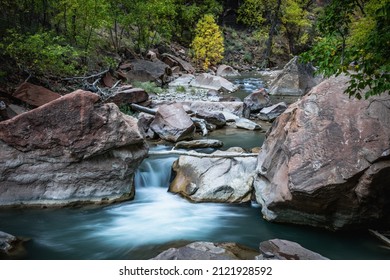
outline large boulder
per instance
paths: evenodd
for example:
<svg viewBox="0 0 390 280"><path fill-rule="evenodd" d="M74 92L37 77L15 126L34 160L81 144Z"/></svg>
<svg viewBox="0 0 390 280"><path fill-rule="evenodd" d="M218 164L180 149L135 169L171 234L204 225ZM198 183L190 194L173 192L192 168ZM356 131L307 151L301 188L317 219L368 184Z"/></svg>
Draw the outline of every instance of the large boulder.
<svg viewBox="0 0 390 280"><path fill-rule="evenodd" d="M162 61L168 65L172 68L177 66L181 69L180 70L185 72L189 74L191 74L195 73L195 68L188 62L176 56L167 53L163 53L165 54L162 54Z"/></svg>
<svg viewBox="0 0 390 280"><path fill-rule="evenodd" d="M225 152L218 151L214 152L215 158L203 158L192 156L181 156L173 163L173 170L177 173L169 188L169 192L177 193L191 201L198 202L214 202L241 203L250 201L253 188L252 185L256 162L256 157L229 157L218 156L222 154L227 155L231 152L229 150Z"/></svg>
<svg viewBox="0 0 390 280"><path fill-rule="evenodd" d="M181 103L185 109L187 111L196 113L197 112L205 111L212 112L216 113L225 112L231 113L237 116L242 116L243 114L243 102L222 102L200 101L183 101L179 103ZM227 120L226 117L225 120Z"/></svg>
<svg viewBox="0 0 390 280"><path fill-rule="evenodd" d="M133 198L134 189L132 185L134 172L147 153L148 148L138 129L137 120L121 113L115 103L104 104L99 101L99 96L90 92L78 90L28 112L17 116L11 119L0 123L0 206L46 205L66 205L87 202L109 202Z"/></svg>
<svg viewBox="0 0 390 280"><path fill-rule="evenodd" d="M169 77L171 73L170 67L162 61L158 60L152 61L139 59L131 60L131 66L130 70L126 74L128 81L132 82L136 81L145 82L151 81L156 82L163 84L169 81Z"/></svg>
<svg viewBox="0 0 390 280"><path fill-rule="evenodd" d="M309 64L304 64L299 62L299 58L296 56L291 60L287 63L283 69L272 82L270 85L270 95L289 95L300 96L306 93L313 87L321 81L321 77L314 76L314 68Z"/></svg>
<svg viewBox="0 0 390 280"><path fill-rule="evenodd" d="M196 129L194 123L184 110L182 105L178 103L175 103L171 105L162 105L158 107L155 117L150 126L151 129L156 133L164 140L173 142L177 142L182 140L191 139L194 137L195 129Z"/></svg>
<svg viewBox="0 0 390 280"><path fill-rule="evenodd" d="M317 253L307 249L303 247L298 243L286 240L275 239L260 242L259 249L261 253L256 259L263 260L328 260L327 258Z"/></svg>
<svg viewBox="0 0 390 280"><path fill-rule="evenodd" d="M225 126L226 124L226 120L224 116L221 112L201 110L199 110L195 112L195 116L199 118L203 119L207 122L214 125L219 128Z"/></svg>
<svg viewBox="0 0 390 280"><path fill-rule="evenodd" d="M290 106L284 113L277 118L264 143L258 158L257 175L254 184L257 201L262 205L262 213L267 220L281 222L309 225L334 229L361 228L359 227L390 225L390 100L387 94L365 100L354 99L343 93L348 85L348 77L340 76L325 81L311 90L309 94Z"/></svg>
<svg viewBox="0 0 390 280"><path fill-rule="evenodd" d="M13 98L14 97L32 106L37 107L41 106L54 100L61 97L61 95L52 91L41 86L39 86L26 82L24 82L17 88L13 94Z"/></svg>

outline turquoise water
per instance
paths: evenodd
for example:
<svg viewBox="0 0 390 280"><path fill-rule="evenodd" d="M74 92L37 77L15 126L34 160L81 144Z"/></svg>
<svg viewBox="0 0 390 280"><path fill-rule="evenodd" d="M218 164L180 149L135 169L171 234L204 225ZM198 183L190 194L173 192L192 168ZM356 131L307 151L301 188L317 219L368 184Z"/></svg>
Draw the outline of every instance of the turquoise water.
<svg viewBox="0 0 390 280"><path fill-rule="evenodd" d="M255 204L237 205L230 205L210 203L191 203L176 195L166 192L171 176L171 164L177 157L150 157L143 162L136 175L136 195L135 200L105 207L76 209L34 209L0 210L0 230L16 235L32 238L27 244L28 259L147 259L152 258L168 246L194 241L235 242L257 249L261 241L275 238L286 239L296 242L331 259L390 259L390 250L382 248L378 241L365 232L359 233L336 233L305 227L270 223L262 219L260 210ZM166 147L156 147L157 151Z"/></svg>

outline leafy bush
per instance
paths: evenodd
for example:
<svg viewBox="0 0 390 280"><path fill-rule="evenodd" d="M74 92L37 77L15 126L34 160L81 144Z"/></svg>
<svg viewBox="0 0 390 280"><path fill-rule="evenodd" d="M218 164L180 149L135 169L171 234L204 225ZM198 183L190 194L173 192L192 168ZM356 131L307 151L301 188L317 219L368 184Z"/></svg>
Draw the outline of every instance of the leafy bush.
<svg viewBox="0 0 390 280"><path fill-rule="evenodd" d="M41 32L33 34L21 34L14 30L10 30L7 34L2 45L3 52L7 55L14 59L20 68L27 70L36 74L50 74L58 76L70 75L77 74L79 65L78 58L82 55L71 46L65 44L63 38L59 36L55 36L48 32Z"/></svg>
<svg viewBox="0 0 390 280"><path fill-rule="evenodd" d="M137 81L133 82L134 87L140 88L144 90L148 93L153 93L158 94L163 92L162 88L158 87L155 83L151 82L142 82Z"/></svg>

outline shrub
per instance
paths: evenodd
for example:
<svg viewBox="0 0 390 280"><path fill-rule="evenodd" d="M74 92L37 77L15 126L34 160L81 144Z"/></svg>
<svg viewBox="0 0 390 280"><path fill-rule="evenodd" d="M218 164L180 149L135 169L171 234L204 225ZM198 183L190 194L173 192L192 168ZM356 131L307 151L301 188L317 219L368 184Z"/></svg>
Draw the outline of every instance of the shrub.
<svg viewBox="0 0 390 280"><path fill-rule="evenodd" d="M65 44L63 38L59 36L55 36L48 32L41 32L33 34L20 34L14 30L10 30L4 39L4 43L2 44L3 52L14 60L21 69L27 70L36 74L50 74L58 76L71 75L76 74L78 71L79 64L78 60L81 55L77 50L70 46Z"/></svg>
<svg viewBox="0 0 390 280"><path fill-rule="evenodd" d="M221 31L219 27L216 23L212 15L206 14L197 24L195 31L195 37L191 45L192 50L193 48L196 63L202 66L203 69L206 70L213 64L220 62L223 58L224 48L224 40Z"/></svg>

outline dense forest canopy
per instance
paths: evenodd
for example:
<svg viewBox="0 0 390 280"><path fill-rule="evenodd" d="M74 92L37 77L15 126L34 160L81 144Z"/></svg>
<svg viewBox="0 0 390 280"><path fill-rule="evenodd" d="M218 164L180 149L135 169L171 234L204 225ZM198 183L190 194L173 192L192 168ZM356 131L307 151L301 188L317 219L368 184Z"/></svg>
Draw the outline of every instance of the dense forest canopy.
<svg viewBox="0 0 390 280"><path fill-rule="evenodd" d="M21 70L38 75L46 74L64 76L90 72L102 68L115 67L118 63L117 58L129 52L141 56L145 54L149 49L168 45L174 41L190 49L189 53L197 64L207 67L220 62L223 56L228 64L236 54L242 54L246 63L251 63L259 67L282 66L277 63L282 58L290 58L296 55L301 55L305 61L313 62L325 76L344 73L352 77L348 93L360 97L360 90L369 86L367 96L384 92L389 90L390 24L389 20L390 8L390 0L335 0L331 1L307 0L247 0L237 1L203 0L84 0L0 0L1 5L0 32L0 47L2 54L2 60L13 60ZM199 23L207 15L211 17L203 27L203 31L213 29L222 31L223 37L217 36L219 47L211 46L216 53L208 56L218 58L213 60L199 55L200 42L210 41L203 37L207 32L199 32ZM7 76L7 70L1 70L0 78Z"/></svg>

